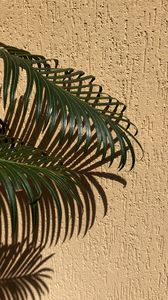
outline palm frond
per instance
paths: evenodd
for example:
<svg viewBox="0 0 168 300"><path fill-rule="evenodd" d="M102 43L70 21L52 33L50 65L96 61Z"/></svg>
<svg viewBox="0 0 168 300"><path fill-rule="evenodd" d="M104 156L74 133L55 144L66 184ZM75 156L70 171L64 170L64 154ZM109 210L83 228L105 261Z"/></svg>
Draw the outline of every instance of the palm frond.
<svg viewBox="0 0 168 300"><path fill-rule="evenodd" d="M26 238L33 240L34 244L40 239L41 245L48 243L57 243L61 234L61 226L63 221L65 224L63 241L69 236L70 239L74 232L76 221L78 219L77 233L79 236L83 225L84 229L83 235L91 228L94 222L96 213L96 203L94 194L92 190L94 185L103 200L105 214L107 210L107 202L102 187L100 193L100 187L94 176L97 173L85 172L75 172L61 165L57 158L50 156L45 156L41 150L33 148L32 146L24 145L18 141L6 137L2 135L0 137L0 150L1 156L0 160L1 206L0 205L1 218L5 219L4 224L0 226L0 241L5 234L4 243L12 227L13 233L13 240L23 240ZM6 206L8 206L12 222L10 227L8 218L4 218L7 214ZM18 206L20 207L21 216L21 220L19 223ZM22 231L21 233L17 225L22 222ZM39 230L40 224L43 229L39 238ZM32 237L31 228L33 229L33 235ZM116 179L113 175L115 181Z"/></svg>
<svg viewBox="0 0 168 300"><path fill-rule="evenodd" d="M24 69L26 73L27 84L22 99L25 111L28 106L33 89L35 85L35 93L33 111L34 117L33 122L37 123L43 121L42 132L46 131L47 136L52 137L60 124L59 132L57 137L58 143L62 143L65 136L68 143L72 143L76 130L77 134L76 150L78 150L84 139L85 145L85 151L91 146L93 131L95 136L97 153L102 152L102 159L106 158L109 147L111 154L111 164L115 155L115 139L117 140L121 151L121 160L118 168L123 168L126 162L127 151L130 150L132 158L132 168L135 162L134 155L134 150L130 141L130 135L127 129L131 123L128 119L123 118L123 112L125 108L120 102L109 96L105 96L100 90L95 92L92 89L96 86L92 84L94 76L82 76L84 72L73 72L71 68L66 70L48 67L48 60L39 58L34 55L24 58L16 51L16 55L12 54L5 49L7 48L0 48L0 56L3 60L4 64L3 97L3 103L6 108L8 95L9 93L9 108L12 113L16 101L15 96L17 88L21 69ZM86 85L82 83L86 80L90 80L89 89L83 93L82 88ZM120 120L127 123L126 129L118 123ZM108 106L113 108L110 114L106 112ZM121 111L118 115L116 111L118 107L122 107ZM132 138L137 141L135 137L131 135ZM73 90L75 86L78 90ZM75 82L79 85L74 86ZM74 79L74 73L77 79Z"/></svg>
<svg viewBox="0 0 168 300"><path fill-rule="evenodd" d="M59 166L59 161L55 158L49 156L45 157L41 151L30 146L26 146L19 143L20 142L11 143L10 139L7 140L3 135L0 139L0 151L1 155L0 160L0 178L1 184L5 191L10 208L13 224L13 230L15 230L17 214L16 205L16 192L19 190L24 191L29 201L32 211L33 218L32 219L34 223L36 219L36 203L40 198L44 189L47 189L50 195L54 200L59 214L61 214L61 202L60 198L62 194L70 200L75 199L79 205L82 205L77 188L81 188L82 186L77 177L72 171ZM50 168L50 163L54 161L55 165Z"/></svg>
<svg viewBox="0 0 168 300"><path fill-rule="evenodd" d="M52 255L47 256L46 258L42 258L42 248L34 248L31 244L27 245L26 242L21 244L19 243L11 245L0 245L0 266L1 264L0 273L0 300L23 300L29 297L34 300L38 298L41 299L41 296L45 294L48 289L46 282L46 278L51 278L49 274L52 270L49 268L44 267L45 262L49 259Z"/></svg>
<svg viewBox="0 0 168 300"><path fill-rule="evenodd" d="M115 158L119 159L119 170L126 165L129 153L132 159L131 168L135 165L135 154L132 141L141 146L136 138L137 130L133 123L124 115L125 105L114 98L104 93L99 85L94 84L94 77L85 75L83 71L76 71L71 68L58 68L58 59L47 59L43 56L31 54L27 51L0 43L0 56L4 66L2 90L2 98L5 117L1 120L0 137L0 176L2 204L0 208L4 219L6 233L9 231L5 217L5 201L9 208L11 216L13 234L18 235L18 199L21 198L19 203L24 224L27 224L27 232L23 225L22 239L30 235L32 221L34 232L36 227L36 240L38 240L38 229L41 223L45 226L46 219L52 215L53 222L52 227L51 240L53 242L56 230L56 243L60 237L63 215L65 220L65 229L64 240L74 232L76 216L78 216L78 235L81 231L83 219L85 222L84 235L93 224L95 217L95 198L90 185L94 185L101 196L106 208L105 195L99 184L90 172L108 162L111 164ZM42 234L41 240L46 243L51 222L46 222L46 234ZM23 94L19 95L20 77L25 73ZM84 219L83 215L84 210L86 214Z"/></svg>

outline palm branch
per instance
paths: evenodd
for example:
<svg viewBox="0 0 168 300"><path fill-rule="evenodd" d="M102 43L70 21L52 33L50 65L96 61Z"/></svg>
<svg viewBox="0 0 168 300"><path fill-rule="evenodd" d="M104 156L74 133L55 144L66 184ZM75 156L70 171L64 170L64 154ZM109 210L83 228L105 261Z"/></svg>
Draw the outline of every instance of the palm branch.
<svg viewBox="0 0 168 300"><path fill-rule="evenodd" d="M59 240L63 219L65 223L65 231L64 240L67 236L70 227L70 238L74 231L76 216L78 216L78 235L81 231L82 221L85 220L84 235L93 224L95 215L94 211L95 201L91 186L92 183L100 193L100 186L92 173L96 168L108 162L112 164L115 158L119 161L118 166L120 170L125 166L129 156L131 160L131 170L134 166L136 158L133 143L134 142L141 147L136 137L137 129L133 123L124 115L125 107L121 102L103 92L101 87L94 83L94 77L85 75L83 71L76 71L71 68L59 68L57 59L47 59L43 56L31 54L27 51L0 43L0 57L4 66L1 95L4 113L4 117L1 121L0 150L1 155L0 160L1 206L1 213L5 226L5 240L9 232L9 222L5 217L8 209L10 211L12 235L17 240L19 234L18 215L18 204L20 207L22 218L25 228L22 233L22 239L29 235L33 229L35 240L38 240L38 228L46 222L47 216L51 216L52 227L51 242L55 241L54 236L56 230L56 242ZM51 224L47 222L46 226L48 231ZM22 86L22 93L20 94L19 86ZM47 235L43 240L47 241ZM1 231L3 236L3 226ZM85 219L83 216L86 211Z"/></svg>

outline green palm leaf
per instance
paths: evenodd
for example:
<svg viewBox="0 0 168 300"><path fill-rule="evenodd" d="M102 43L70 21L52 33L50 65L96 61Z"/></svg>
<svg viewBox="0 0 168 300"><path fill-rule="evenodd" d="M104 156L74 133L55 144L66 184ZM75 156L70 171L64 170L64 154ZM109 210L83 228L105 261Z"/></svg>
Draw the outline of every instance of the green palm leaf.
<svg viewBox="0 0 168 300"><path fill-rule="evenodd" d="M96 187L104 203L105 214L107 210L107 200L102 189L94 177L92 173L75 172L61 165L59 161L55 157L49 156L46 157L41 150L33 148L32 146L23 145L18 141L6 137L2 135L0 137L0 166L1 196L0 200L1 205L0 209L1 215L5 218L7 213L6 206L7 204L10 211L12 223L11 227L7 218L4 227L0 227L0 231L1 241L4 234L6 239L12 227L13 232L13 241L20 239L17 226L19 219L17 211L19 205L21 209L22 221L22 241L26 238L32 240L30 229L31 227L34 233L33 238L35 245L39 236L38 230L41 224L43 229L41 237L41 245L49 242L50 235L50 242L57 242L61 233L61 224L65 219L64 240L69 236L71 238L74 232L75 224L75 219L78 219L78 230L77 234L81 233L83 219L85 224L84 229L84 235L92 226L95 219L95 208L96 210L95 198L90 183ZM46 219L48 220L46 225Z"/></svg>
<svg viewBox="0 0 168 300"><path fill-rule="evenodd" d="M17 55L11 55L4 47L0 51L0 56L4 62L3 100L4 106L6 108L8 94L10 95L9 102L10 109L12 112L14 106L19 74L21 68L26 71L27 81L27 85L22 99L25 110L27 107L29 102L33 87L35 84L35 118L37 123L43 113L44 122L42 130L44 131L48 124L48 133L49 135L56 130L55 125L59 115L61 122L61 126L59 134L59 141L62 141L69 125L69 132L68 141L71 142L75 129L77 126L78 134L78 138L76 146L77 150L81 144L84 132L86 136L86 150L91 143L91 126L92 124L96 132L97 152L98 154L102 148L103 150L102 160L107 154L107 145L110 144L111 156L111 164L113 160L115 151L114 139L111 131L113 131L119 142L121 150L121 155L124 161L120 163L120 167L124 167L127 148L127 145L129 149L131 145L126 142L124 129L118 124L111 118L105 118L105 114L95 109L94 107L102 105L115 106L120 104L109 100L107 104L93 102L88 105L88 101L93 98L95 101L95 97L91 97L85 101L80 101L84 98L81 98L72 93L71 89L63 88L59 87L60 80L54 82L50 80L49 76L43 76L47 72L57 72L51 68L43 71L41 69L34 67L34 64L38 64L42 61L38 58L35 63L33 59L24 59ZM64 80L64 83L68 84L72 82L72 80ZM98 98L102 99L102 95ZM13 83L10 85L10 80Z"/></svg>
<svg viewBox="0 0 168 300"><path fill-rule="evenodd" d="M37 205L35 204L41 197L45 189L48 190L49 194L55 202L60 219L62 214L61 199L61 195L64 195L70 202L73 198L82 208L82 203L77 188L82 189L83 187L75 174L71 171L59 165L58 159L49 156L46 158L41 151L30 146L21 145L20 143L15 141L15 144L11 143L10 138L8 142L4 136L1 136L0 141L1 141L0 148L1 157L0 158L0 179L2 187L4 188L10 209L13 223L12 225L13 231L15 231L17 214L16 205L16 192L20 190L24 191L29 201L32 212L32 220L35 227ZM51 162L55 162L55 166L50 167Z"/></svg>
<svg viewBox="0 0 168 300"><path fill-rule="evenodd" d="M4 72L2 90L2 98L5 115L4 121L1 121L0 154L0 180L2 189L10 209L13 235L15 233L18 222L17 209L17 199L19 191L23 193L26 204L31 212L33 228L38 227L39 206L42 212L45 200L45 207L55 216L50 206L51 200L55 204L57 219L57 241L61 230L63 211L65 215L65 239L68 231L70 213L72 218L71 231L70 237L74 230L76 208L80 219L85 205L88 213L94 202L88 178L84 175L84 171L89 171L107 162L111 164L116 157L120 157L119 170L125 166L129 152L132 159L131 169L135 163L135 153L132 143L133 139L141 147L135 136L137 132L136 127L124 116L125 106L117 100L103 93L101 87L94 83L94 76L87 76L81 71L75 71L70 68L62 69L58 68L58 61L54 59L48 60L42 56L34 55L26 51L0 43L0 56L4 65ZM25 79L25 84L23 95L19 95L19 88L22 71L24 69ZM86 217L85 234L91 225L94 218ZM81 224L79 219L78 234L81 229Z"/></svg>

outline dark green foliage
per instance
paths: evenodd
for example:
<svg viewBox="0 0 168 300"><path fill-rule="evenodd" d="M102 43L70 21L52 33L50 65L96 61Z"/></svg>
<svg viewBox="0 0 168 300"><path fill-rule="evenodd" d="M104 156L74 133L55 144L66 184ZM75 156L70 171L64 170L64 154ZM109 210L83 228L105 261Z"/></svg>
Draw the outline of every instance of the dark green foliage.
<svg viewBox="0 0 168 300"><path fill-rule="evenodd" d="M4 67L4 74L2 88L2 98L5 115L4 119L1 123L0 150L0 181L3 194L10 208L11 214L13 237L16 233L18 224L17 209L17 202L19 198L19 192L23 192L21 199L25 206L22 215L23 219L30 216L28 211L31 211L31 220L27 228L27 233L23 232L23 240L30 232L31 227L38 229L40 217L42 224L49 215L52 223L57 222L57 228L53 224L51 238L52 243L55 229L57 242L60 234L63 215L65 215L65 233L64 240L67 236L71 215L71 221L70 238L74 231L76 213L79 219L78 228L78 235L81 230L83 213L86 209L85 227L84 234L91 227L94 221L94 212L91 218L94 202L94 196L90 185L91 175L95 186L100 193L100 187L91 174L92 170L108 162L111 166L114 159L118 157L120 170L125 166L129 153L131 160L131 169L135 163L135 154L132 141L134 141L141 147L135 136L137 132L136 128L124 115L125 106L117 100L110 96L103 93L101 87L94 83L94 76L87 76L81 71L75 71L71 68L62 69L58 68L58 60L49 60L41 56L33 55L26 51L0 44L0 57L3 61ZM23 94L18 96L18 89L20 77L24 70L26 83ZM3 214L5 209L1 209ZM46 234L45 243L47 238Z"/></svg>

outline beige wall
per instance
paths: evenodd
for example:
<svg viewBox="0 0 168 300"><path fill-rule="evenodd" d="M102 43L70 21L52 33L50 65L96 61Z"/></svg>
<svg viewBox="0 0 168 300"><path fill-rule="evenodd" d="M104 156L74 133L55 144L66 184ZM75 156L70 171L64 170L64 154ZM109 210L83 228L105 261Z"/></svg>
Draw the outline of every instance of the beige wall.
<svg viewBox="0 0 168 300"><path fill-rule="evenodd" d="M125 189L118 183L101 181L107 193L109 204L108 215L102 220L102 205L98 198L98 217L96 223L90 232L84 239L73 237L72 240L58 246L54 249L56 254L48 264L54 269L53 277L49 284L50 293L43 299L68 300L135 300L168 300L168 225L167 166L168 89L168 0L162 0L59 0L0 0L0 33L2 42L29 49L31 51L58 58L62 66L71 66L83 70L96 76L99 84L103 85L105 91L113 95L127 104L127 114L137 125L139 129L139 136L145 151L145 158L137 164L135 169L130 174L126 169L120 173L128 182ZM115 172L113 166L110 171ZM46 251L52 252L53 248Z"/></svg>

